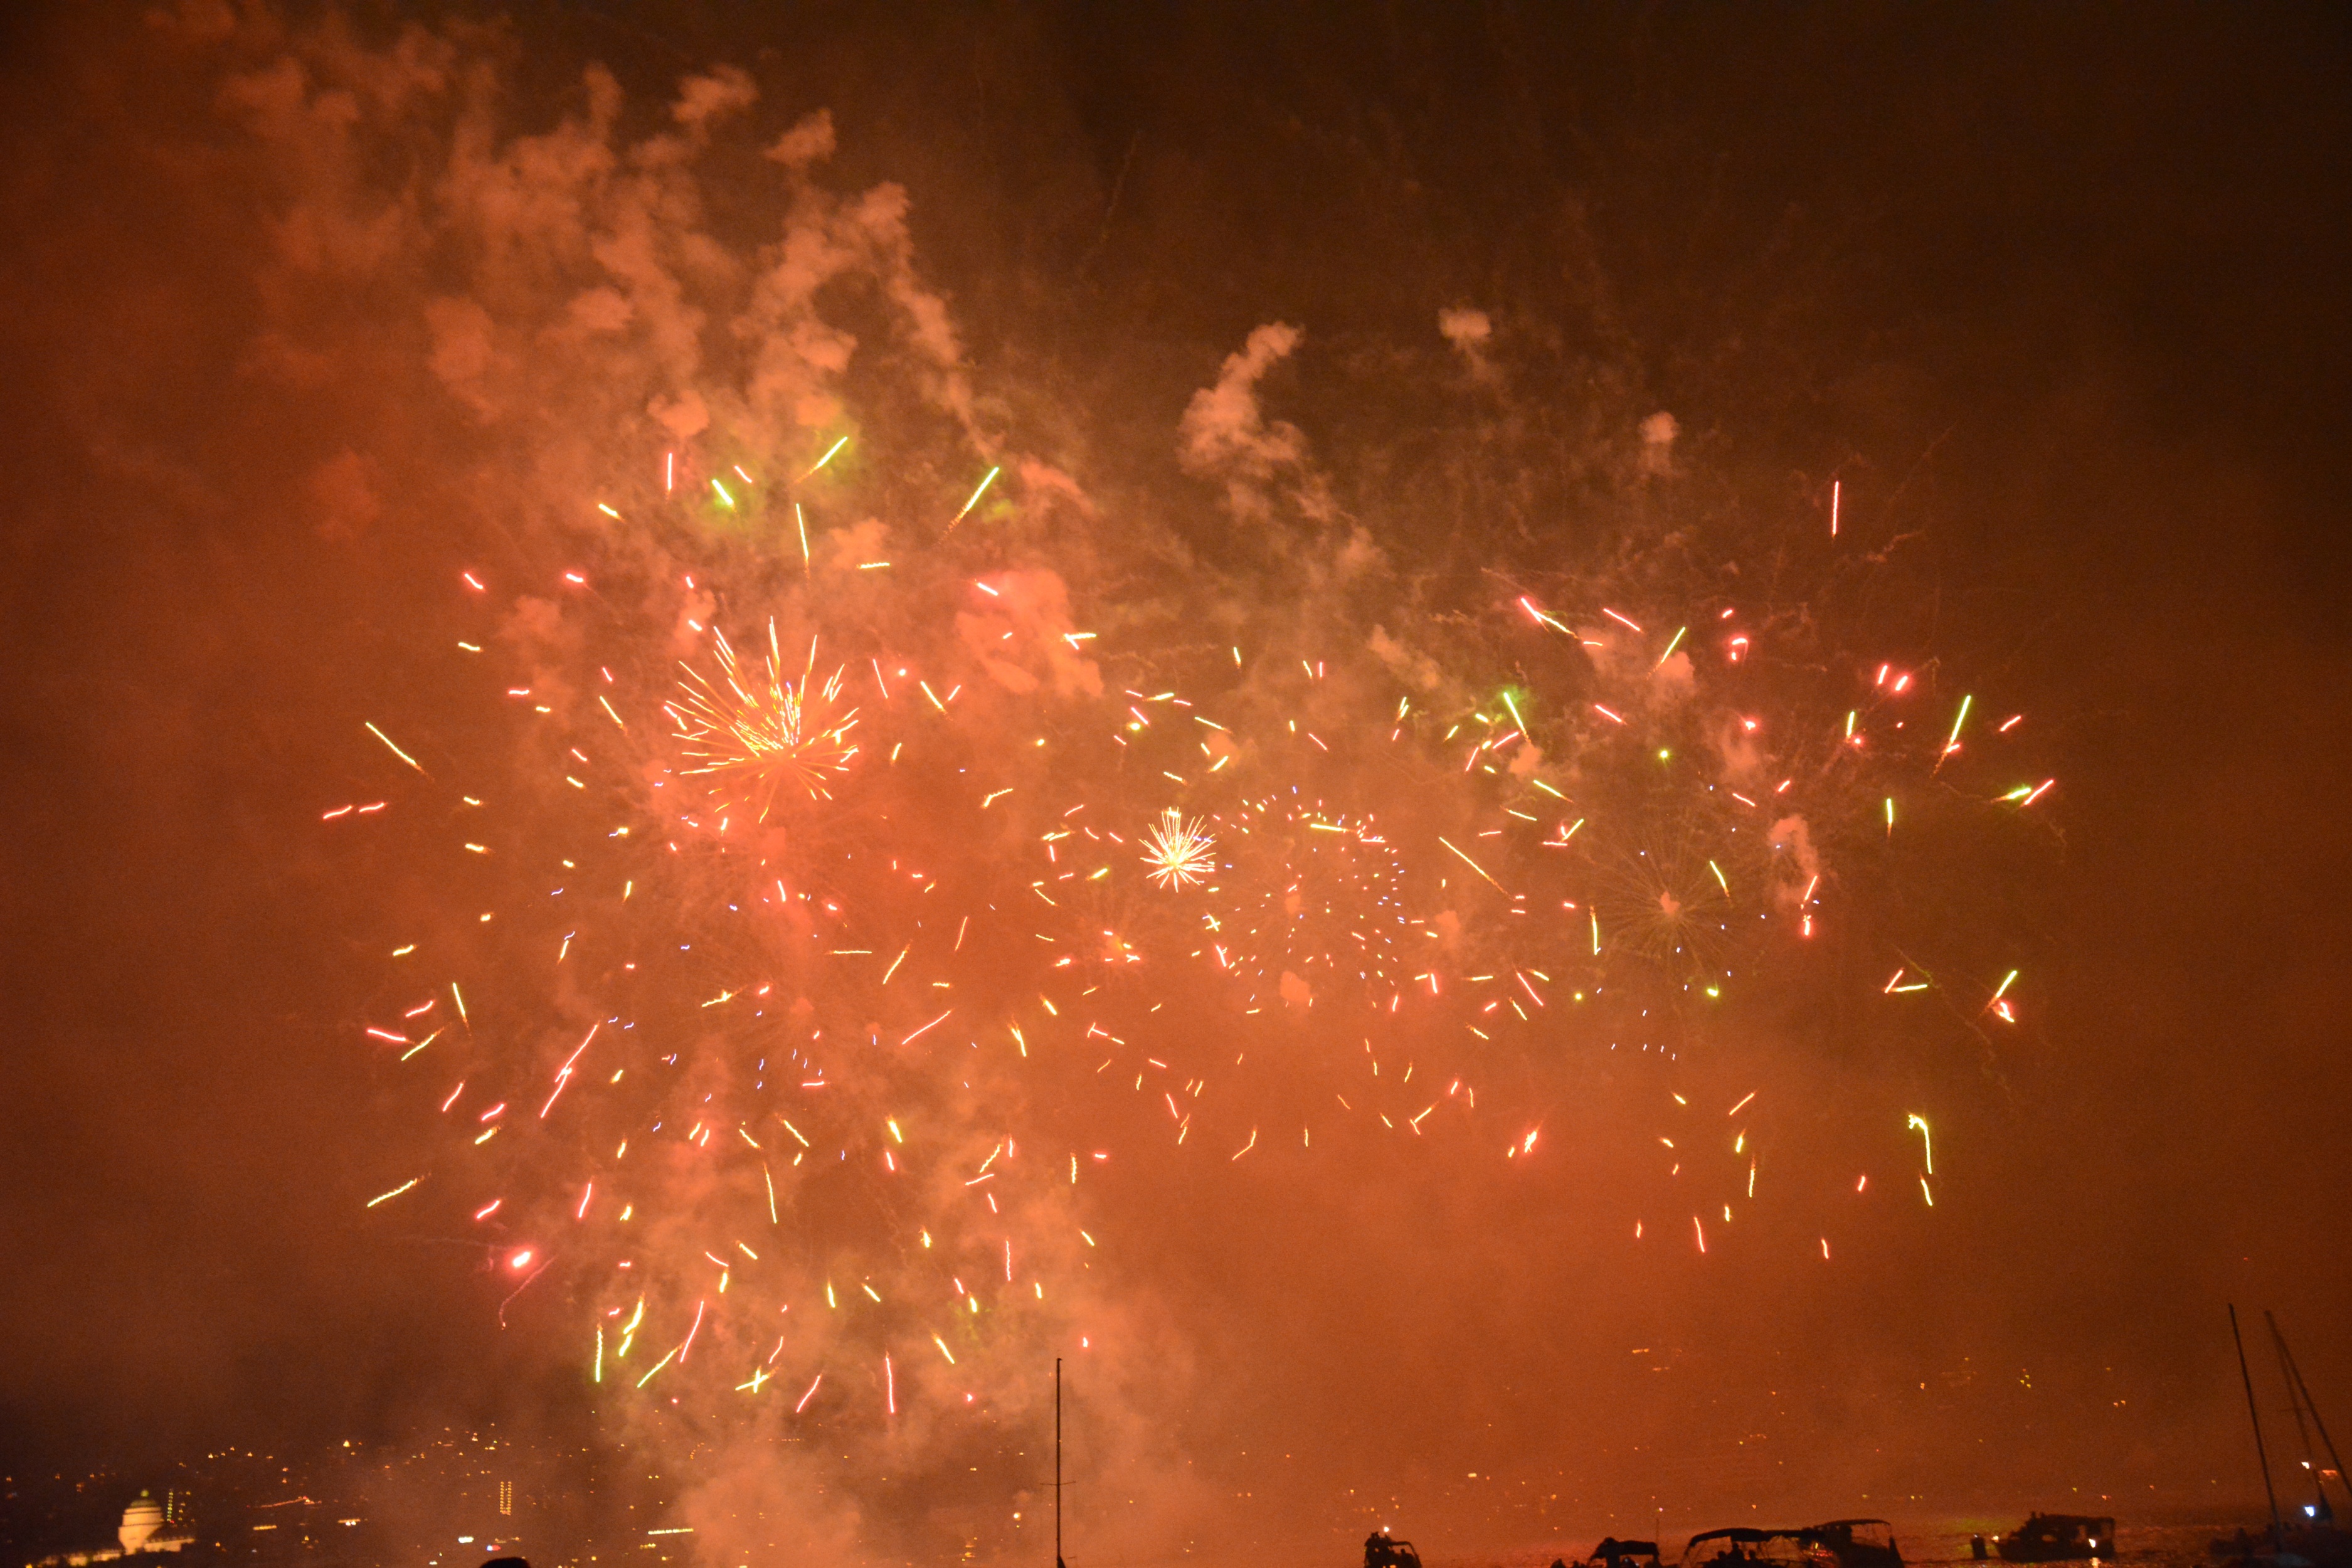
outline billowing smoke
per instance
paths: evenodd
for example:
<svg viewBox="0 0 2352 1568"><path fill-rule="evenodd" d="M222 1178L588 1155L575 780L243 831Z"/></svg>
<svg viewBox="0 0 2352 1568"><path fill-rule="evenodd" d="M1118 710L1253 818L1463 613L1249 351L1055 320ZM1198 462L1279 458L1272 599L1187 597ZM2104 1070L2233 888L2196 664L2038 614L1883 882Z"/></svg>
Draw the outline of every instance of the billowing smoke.
<svg viewBox="0 0 2352 1568"><path fill-rule="evenodd" d="M2011 929L1978 914L2030 877L2053 802L2000 700L1934 659L1881 652L1886 607L1924 596L1900 543L1855 523L1833 546L1818 495L1760 518L1622 364L1543 398L1555 345L1436 293L1398 342L1323 342L1317 323L1251 318L1145 421L1101 406L935 282L908 187L841 174L859 131L734 66L684 70L662 100L590 64L558 74L503 28L362 26L192 3L146 19L146 47L204 89L158 142L205 166L232 243L241 447L268 448L297 527L364 560L400 607L401 667L361 673L347 798L320 802L329 842L385 877L347 1031L393 1106L350 1150L383 1194L356 1223L480 1256L469 1299L583 1391L604 1439L664 1457L709 1563L1037 1554L1050 1522L1051 1367L1066 1363L1077 1477L1067 1507L1096 1556L1349 1536L1410 1501L1467 1538L1517 1543L1616 1506L1559 1478L1571 1461L1650 1496L1626 1451L1700 1416L1702 1399L1637 1400L1694 1366L1732 1404L1780 1396L1784 1357L1846 1345L1800 1309L1767 1344L1720 1332L1722 1291L1815 1305L1900 1273L1938 1190L1906 1116L1980 1102L1989 1063L2038 1037ZM1569 1456L1499 1500L1484 1482L1528 1451ZM1815 1382L1793 1425L1836 1427L1849 1392ZM1820 1496L1750 1468L1711 1495ZM1990 844L2008 865L1990 892L1952 894Z"/></svg>

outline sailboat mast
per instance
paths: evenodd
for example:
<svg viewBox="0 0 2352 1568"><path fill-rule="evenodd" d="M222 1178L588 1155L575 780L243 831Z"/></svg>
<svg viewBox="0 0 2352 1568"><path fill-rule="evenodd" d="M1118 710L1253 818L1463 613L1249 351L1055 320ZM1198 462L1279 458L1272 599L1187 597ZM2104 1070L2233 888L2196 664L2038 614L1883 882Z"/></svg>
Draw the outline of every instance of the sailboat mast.
<svg viewBox="0 0 2352 1568"><path fill-rule="evenodd" d="M2289 1393L2291 1408L2297 1428L2299 1441L2305 1452L2304 1467L2308 1471L2316 1471L2316 1456L2312 1445L2310 1424L2305 1420L2305 1402L2295 1387L2285 1346L2272 1313L2266 1309L2264 1314L2277 1357L2282 1379ZM2319 1476L2313 1477L2316 1495L2321 1505L2326 1503L2326 1493Z"/></svg>
<svg viewBox="0 0 2352 1568"><path fill-rule="evenodd" d="M2294 1386L2300 1396L2302 1406L2308 1411L2336 1472L2339 1484L2352 1493L2352 1478L2347 1476L2320 1415L2301 1375L2298 1365L2273 1316L2266 1310L2265 1315Z"/></svg>
<svg viewBox="0 0 2352 1568"><path fill-rule="evenodd" d="M1056 1357L1055 1365L1055 1568L1066 1568L1063 1559L1062 1514L1062 1358Z"/></svg>
<svg viewBox="0 0 2352 1568"><path fill-rule="evenodd" d="M2228 1309L2256 1446L2273 1526L2273 1549L2284 1551L2284 1531L2260 1427L2259 1417L2237 1319L2232 1302Z"/></svg>

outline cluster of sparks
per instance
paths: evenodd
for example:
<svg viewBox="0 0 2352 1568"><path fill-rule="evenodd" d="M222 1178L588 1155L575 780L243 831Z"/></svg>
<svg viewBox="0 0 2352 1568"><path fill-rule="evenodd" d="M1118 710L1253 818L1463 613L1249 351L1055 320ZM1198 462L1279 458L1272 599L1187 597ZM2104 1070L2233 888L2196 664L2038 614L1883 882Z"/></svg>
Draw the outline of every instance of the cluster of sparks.
<svg viewBox="0 0 2352 1568"><path fill-rule="evenodd" d="M2045 798L2049 781L1979 783L1975 741L2006 742L2021 721L1930 721L1917 677L1891 664L1855 671L1843 711L1782 705L1759 665L1772 633L1712 600L1665 629L1598 601L1570 611L1523 595L1492 607L1490 635L1533 639L1473 700L1406 689L1371 659L1223 657L1190 669L1145 647L1118 651L1137 686L1060 705L984 674L960 647L1106 654L1091 635L1003 617L1010 576L941 568L927 586L965 624L966 641L899 649L794 601L799 673L782 654L774 591L751 585L767 648L749 661L712 626L706 664L672 681L628 606L698 589L692 578L602 598L585 570L563 574L591 657L547 692L481 679L519 708L510 753L422 759L372 724L411 791L457 821L456 852L488 907L446 923L469 934L400 944L369 1037L414 1075L419 1105L450 1128L451 1152L370 1206L454 1183L518 1295L553 1268L583 1308L583 1358L593 1383L632 1392L691 1379L750 1397L779 1390L796 1418L894 1416L909 1398L971 1406L986 1400L992 1363L1041 1336L1088 1344L1087 1294L1072 1270L1100 1246L1085 1193L1129 1140L1157 1137L1228 1164L1280 1143L1311 1156L1318 1123L1413 1139L1450 1134L1466 1157L1532 1159L1540 1122L1480 1084L1504 1042L1653 1059L1668 1085L1693 1026L1855 904L1838 858L1895 837L1908 795L2017 813ZM1725 1185L1688 1219L1694 1249L1759 1195L1752 1091L1708 1131ZM1971 1022L2014 1024L2017 978L1948 978L1904 954L1881 994L1890 1006L1931 994ZM1314 1092L1252 1091L1250 1059L1288 1050ZM814 578L803 508L793 504L792 577ZM1927 1121L1916 1114L1922 1199L1935 1201ZM492 584L469 568L459 590L493 618ZM1662 1181L1699 1156L1658 1135ZM731 513L756 497L740 468L718 493ZM331 823L385 813L383 801L324 812ZM818 635L850 654L820 677Z"/></svg>
<svg viewBox="0 0 2352 1568"><path fill-rule="evenodd" d="M1171 806L1144 836L1144 861L1150 867L1150 879L1162 888L1183 888L1203 882L1212 872L1214 837L1203 832L1198 818L1187 823L1179 810Z"/></svg>
<svg viewBox="0 0 2352 1568"><path fill-rule="evenodd" d="M756 808L756 820L765 821L772 809L777 787L788 784L811 800L829 800L831 784L848 771L859 749L848 738L857 722L856 710L838 711L843 673L837 668L820 689L814 680L816 643L811 642L806 668L796 683L785 678L772 619L767 628L769 652L756 671L747 669L721 631L712 633L717 681L687 665L676 696L663 707L681 744L679 772L686 776L721 775L743 781L746 802Z"/></svg>

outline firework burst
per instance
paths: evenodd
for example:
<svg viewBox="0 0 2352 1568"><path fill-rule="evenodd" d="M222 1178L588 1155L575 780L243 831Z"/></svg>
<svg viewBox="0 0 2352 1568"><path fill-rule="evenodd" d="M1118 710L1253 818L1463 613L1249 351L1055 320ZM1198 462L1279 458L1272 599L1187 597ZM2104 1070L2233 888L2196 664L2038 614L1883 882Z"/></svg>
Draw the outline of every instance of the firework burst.
<svg viewBox="0 0 2352 1568"><path fill-rule="evenodd" d="M1163 888L1179 889L1204 882L1214 867L1210 854L1216 839L1204 830L1199 818L1188 822L1172 807L1164 811L1157 824L1146 832L1144 858L1151 879Z"/></svg>
<svg viewBox="0 0 2352 1568"><path fill-rule="evenodd" d="M688 665L677 696L663 706L684 746L680 773L740 781L744 804L756 807L758 820L765 821L779 789L790 784L814 802L831 799L830 783L846 773L859 749L848 737L857 721L856 710L839 710L843 675L838 669L819 688L813 679L816 644L814 639L799 682L784 678L773 621L768 626L769 653L755 669L746 667L722 634L716 635L717 681Z"/></svg>

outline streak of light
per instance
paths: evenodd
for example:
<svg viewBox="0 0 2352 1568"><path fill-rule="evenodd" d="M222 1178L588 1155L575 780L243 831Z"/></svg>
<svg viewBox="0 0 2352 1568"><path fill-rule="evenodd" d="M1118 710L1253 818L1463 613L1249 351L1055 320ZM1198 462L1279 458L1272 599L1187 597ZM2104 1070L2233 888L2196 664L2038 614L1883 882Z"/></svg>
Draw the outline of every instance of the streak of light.
<svg viewBox="0 0 2352 1568"><path fill-rule="evenodd" d="M805 479L827 466L836 454L846 446L850 438L846 434L835 440L817 461L799 478Z"/></svg>
<svg viewBox="0 0 2352 1568"><path fill-rule="evenodd" d="M1946 743L1938 757L1938 767L1944 758L1958 749L1958 739L1972 703L1972 693L1963 697Z"/></svg>
<svg viewBox="0 0 2352 1568"><path fill-rule="evenodd" d="M425 772L420 763L389 739L384 732L371 721L363 721L364 727L405 763L421 773Z"/></svg>
<svg viewBox="0 0 2352 1568"><path fill-rule="evenodd" d="M580 1045L557 1071L554 1089L539 1114L540 1119L544 1120L572 1078L573 1066L593 1040L602 1026L600 1022L593 1025Z"/></svg>
<svg viewBox="0 0 2352 1568"><path fill-rule="evenodd" d="M944 531L951 532L955 527L978 503L990 486L1001 472L1001 467L992 467Z"/></svg>
<svg viewBox="0 0 2352 1568"><path fill-rule="evenodd" d="M1472 858L1441 835L1438 841L1463 861L1497 890L1508 896L1508 891Z"/></svg>
<svg viewBox="0 0 2352 1568"><path fill-rule="evenodd" d="M369 1208L374 1207L415 1187L423 1178L413 1178L398 1186L369 1201L365 1206Z"/></svg>
<svg viewBox="0 0 2352 1568"><path fill-rule="evenodd" d="M674 1348L670 1352L655 1364L637 1383L635 1386L641 1390L656 1374L667 1366L679 1352Z"/></svg>

